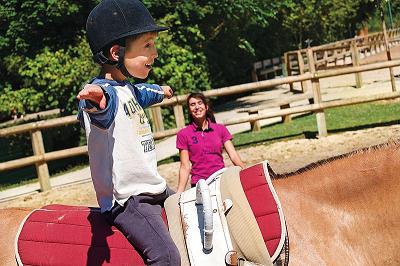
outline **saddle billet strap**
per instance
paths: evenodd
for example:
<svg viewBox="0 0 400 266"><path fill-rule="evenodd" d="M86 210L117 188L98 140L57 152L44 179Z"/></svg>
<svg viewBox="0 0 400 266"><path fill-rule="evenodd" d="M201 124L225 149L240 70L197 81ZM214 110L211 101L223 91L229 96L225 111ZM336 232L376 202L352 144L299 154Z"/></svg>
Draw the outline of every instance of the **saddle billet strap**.
<svg viewBox="0 0 400 266"><path fill-rule="evenodd" d="M166 213L169 230L171 236L175 244L180 252L181 258L181 266L190 266L188 254L186 247L184 233L184 225L182 221L182 216L179 203L180 195L177 193L169 197L168 197L164 204L164 208Z"/></svg>
<svg viewBox="0 0 400 266"><path fill-rule="evenodd" d="M224 233L225 238L228 245L228 250L233 250L232 241L230 235L228 226L226 218L226 212L233 206L227 206L223 200L221 195L220 188L220 184L221 178L219 178L215 180L215 191L217 203L219 210L219 215Z"/></svg>

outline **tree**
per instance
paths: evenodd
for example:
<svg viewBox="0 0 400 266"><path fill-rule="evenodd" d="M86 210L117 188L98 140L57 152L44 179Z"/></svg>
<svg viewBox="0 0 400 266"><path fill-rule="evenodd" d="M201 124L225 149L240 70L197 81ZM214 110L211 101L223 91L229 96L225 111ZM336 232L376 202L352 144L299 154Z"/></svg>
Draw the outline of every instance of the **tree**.
<svg viewBox="0 0 400 266"><path fill-rule="evenodd" d="M289 0L278 1L268 0L143 0L155 18L162 24L170 26L171 30L166 33L160 33L159 44L159 64L155 65L154 72L148 81L163 84L168 84L182 94L195 90L203 90L242 83L250 81L250 70L254 61L282 55L285 51L303 46L305 38L314 39L314 45L349 37L353 37L355 29L371 15L375 8L372 0L303 0L299 1ZM46 0L42 1L24 0L0 0L0 54L2 59L0 63L0 120L7 116L11 108L16 107L20 113L31 112L58 107L69 113L76 112L76 103L74 97L81 84L96 74L98 69L91 59L91 55L84 36L85 23L89 12L100 0L79 1L75 0ZM393 3L393 10L398 10L398 3ZM15 106L11 106L8 100L12 98Z"/></svg>
<svg viewBox="0 0 400 266"><path fill-rule="evenodd" d="M291 32L294 41L299 48L303 48L305 39L313 39L313 45L317 45L342 39L350 38L354 37L356 30L362 27L362 23L366 22L374 13L375 8L374 1L368 0L303 0L301 1L288 1L286 8L281 11L281 16L284 18L283 23L287 31Z"/></svg>
<svg viewBox="0 0 400 266"><path fill-rule="evenodd" d="M65 90L77 87L75 83L81 83L80 76L76 77L73 83L69 83L58 70L74 69L76 75L76 69L83 69L79 64L87 65L86 60L81 61L76 58L78 48L82 43L81 39L82 33L88 13L97 1L55 0L40 1L18 0L12 0L6 1L2 0L0 6L0 54L3 59L0 63L0 119L5 119L11 109L15 107L21 113L38 111L56 107L64 108L70 105L70 101L66 101L66 92L60 93L61 89L54 85L64 86ZM90 72L78 74L86 78ZM77 63L74 67L68 64L73 61ZM56 62L63 65L52 65ZM77 45L76 49L72 47ZM12 98L12 107L10 103Z"/></svg>

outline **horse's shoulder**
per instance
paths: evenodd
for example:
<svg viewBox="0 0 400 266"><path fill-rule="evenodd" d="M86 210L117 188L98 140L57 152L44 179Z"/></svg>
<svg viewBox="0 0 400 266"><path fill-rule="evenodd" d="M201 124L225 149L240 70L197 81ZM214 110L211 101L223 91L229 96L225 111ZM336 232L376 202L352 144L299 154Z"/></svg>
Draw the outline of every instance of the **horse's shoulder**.
<svg viewBox="0 0 400 266"><path fill-rule="evenodd" d="M33 210L32 208L6 208L4 209L0 209L0 228L3 228L9 232L15 234L21 223Z"/></svg>
<svg viewBox="0 0 400 266"><path fill-rule="evenodd" d="M20 225L24 218L32 212L34 208L5 208L0 210L0 250L3 252L0 252L0 264L5 265L15 265L14 249L14 245L15 235L16 235Z"/></svg>

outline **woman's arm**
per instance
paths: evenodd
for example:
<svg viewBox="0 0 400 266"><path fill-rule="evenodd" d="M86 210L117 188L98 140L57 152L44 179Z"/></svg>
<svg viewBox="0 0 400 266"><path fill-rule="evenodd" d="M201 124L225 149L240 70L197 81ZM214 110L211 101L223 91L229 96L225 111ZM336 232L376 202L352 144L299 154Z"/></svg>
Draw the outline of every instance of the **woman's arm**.
<svg viewBox="0 0 400 266"><path fill-rule="evenodd" d="M230 159L235 166L239 166L243 169L245 166L241 160L241 159L238 153L237 153L231 140L228 140L224 143L224 147L226 151L227 152Z"/></svg>
<svg viewBox="0 0 400 266"><path fill-rule="evenodd" d="M177 193L183 192L186 188L187 183L189 178L191 167L191 165L189 159L189 154L188 150L180 150L180 163L179 176L179 180L178 184Z"/></svg>

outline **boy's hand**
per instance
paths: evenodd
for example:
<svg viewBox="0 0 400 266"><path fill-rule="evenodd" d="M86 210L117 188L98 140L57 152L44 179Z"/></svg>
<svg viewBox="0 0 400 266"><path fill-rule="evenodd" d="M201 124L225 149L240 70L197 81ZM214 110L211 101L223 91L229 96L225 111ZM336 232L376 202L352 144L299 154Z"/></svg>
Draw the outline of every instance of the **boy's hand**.
<svg viewBox="0 0 400 266"><path fill-rule="evenodd" d="M161 86L161 87L164 92L164 96L169 99L172 98L172 97L174 93L171 87L169 86Z"/></svg>
<svg viewBox="0 0 400 266"><path fill-rule="evenodd" d="M106 98L102 89L100 86L92 84L86 84L82 90L78 93L77 98L79 100L89 100L98 105L100 109L104 109L106 106Z"/></svg>

